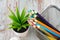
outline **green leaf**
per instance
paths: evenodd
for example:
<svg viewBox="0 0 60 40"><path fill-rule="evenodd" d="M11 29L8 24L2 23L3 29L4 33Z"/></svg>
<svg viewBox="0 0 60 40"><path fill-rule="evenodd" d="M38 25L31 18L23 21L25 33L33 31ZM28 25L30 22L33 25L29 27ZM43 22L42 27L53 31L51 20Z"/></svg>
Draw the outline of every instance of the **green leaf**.
<svg viewBox="0 0 60 40"><path fill-rule="evenodd" d="M21 21L25 16L26 12L25 7L22 11L21 17Z"/></svg>
<svg viewBox="0 0 60 40"><path fill-rule="evenodd" d="M18 31L23 27L18 27L17 31Z"/></svg>
<svg viewBox="0 0 60 40"><path fill-rule="evenodd" d="M28 26L31 25L27 23L25 24L24 25L24 26Z"/></svg>
<svg viewBox="0 0 60 40"><path fill-rule="evenodd" d="M18 27L15 26L11 26L10 29L13 28L14 29Z"/></svg>
<svg viewBox="0 0 60 40"><path fill-rule="evenodd" d="M19 27L21 26L21 24L14 22L13 21L13 25Z"/></svg>
<svg viewBox="0 0 60 40"><path fill-rule="evenodd" d="M13 22L11 23L10 24L12 28L17 28L21 26L20 24Z"/></svg>
<svg viewBox="0 0 60 40"><path fill-rule="evenodd" d="M26 26L23 25L22 27L26 29Z"/></svg>
<svg viewBox="0 0 60 40"><path fill-rule="evenodd" d="M28 17L27 17L22 20L22 24L23 24L27 21Z"/></svg>
<svg viewBox="0 0 60 40"><path fill-rule="evenodd" d="M12 19L13 23L11 24L13 25L14 22L14 25L22 25L20 23L14 20L13 21L13 17Z"/></svg>
<svg viewBox="0 0 60 40"><path fill-rule="evenodd" d="M22 24L28 20L29 14L28 14L23 18L25 19L22 19L21 23L22 21Z"/></svg>
<svg viewBox="0 0 60 40"><path fill-rule="evenodd" d="M14 21L18 22L18 19L15 17L10 15L9 18Z"/></svg>
<svg viewBox="0 0 60 40"><path fill-rule="evenodd" d="M27 23L22 26L22 27L26 29L26 27L29 27L29 23L28 25Z"/></svg>
<svg viewBox="0 0 60 40"><path fill-rule="evenodd" d="M28 14L24 17L29 17L30 14Z"/></svg>
<svg viewBox="0 0 60 40"><path fill-rule="evenodd" d="M13 11L9 8L11 15L8 17L12 18L12 17L17 21L18 21L16 16Z"/></svg>
<svg viewBox="0 0 60 40"><path fill-rule="evenodd" d="M15 16L14 12L9 8L11 15Z"/></svg>
<svg viewBox="0 0 60 40"><path fill-rule="evenodd" d="M20 13L18 7L16 9L16 14L19 21L20 23Z"/></svg>

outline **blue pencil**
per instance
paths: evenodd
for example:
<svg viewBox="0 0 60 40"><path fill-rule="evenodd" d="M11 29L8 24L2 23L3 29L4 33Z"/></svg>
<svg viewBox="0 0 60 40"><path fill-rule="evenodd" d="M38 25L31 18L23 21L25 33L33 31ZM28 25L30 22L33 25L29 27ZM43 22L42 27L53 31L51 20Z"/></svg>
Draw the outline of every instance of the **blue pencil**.
<svg viewBox="0 0 60 40"><path fill-rule="evenodd" d="M36 16L36 19L42 22L48 26L59 32L60 32L59 30L58 30L52 25L43 17L38 13L36 11L36 14L34 10L33 9L33 13L30 18L35 18Z"/></svg>
<svg viewBox="0 0 60 40"><path fill-rule="evenodd" d="M40 26L40 28L41 28L52 34L57 37L60 38L60 35L59 35L54 32L53 32L47 28L37 23L36 22L36 26Z"/></svg>

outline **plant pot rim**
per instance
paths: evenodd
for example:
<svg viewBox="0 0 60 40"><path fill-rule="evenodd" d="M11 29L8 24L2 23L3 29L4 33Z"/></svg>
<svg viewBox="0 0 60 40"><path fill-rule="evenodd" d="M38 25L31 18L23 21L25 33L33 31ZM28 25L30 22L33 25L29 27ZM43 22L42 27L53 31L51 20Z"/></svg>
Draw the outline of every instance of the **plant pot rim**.
<svg viewBox="0 0 60 40"><path fill-rule="evenodd" d="M28 28L25 32L21 33L16 32L13 30L12 30L14 34L18 37L26 37L28 35L30 28L29 26Z"/></svg>

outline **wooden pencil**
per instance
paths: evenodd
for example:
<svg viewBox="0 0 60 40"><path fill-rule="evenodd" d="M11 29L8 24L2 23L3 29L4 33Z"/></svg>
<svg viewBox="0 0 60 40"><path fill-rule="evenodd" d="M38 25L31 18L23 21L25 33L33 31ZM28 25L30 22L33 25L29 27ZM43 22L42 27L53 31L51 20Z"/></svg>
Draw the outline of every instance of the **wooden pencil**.
<svg viewBox="0 0 60 40"><path fill-rule="evenodd" d="M50 30L51 30L56 33L60 35L60 33L53 29L43 23L42 22L35 19L34 19L36 22L44 26Z"/></svg>

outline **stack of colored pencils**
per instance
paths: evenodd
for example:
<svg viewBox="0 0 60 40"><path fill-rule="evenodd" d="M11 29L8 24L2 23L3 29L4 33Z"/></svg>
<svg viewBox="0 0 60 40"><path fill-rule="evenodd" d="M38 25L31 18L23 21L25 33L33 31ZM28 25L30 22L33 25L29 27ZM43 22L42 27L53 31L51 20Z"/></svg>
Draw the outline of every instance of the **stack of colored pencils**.
<svg viewBox="0 0 60 40"><path fill-rule="evenodd" d="M31 26L37 29L48 37L46 38L49 38L49 40L59 40L60 36L60 31L58 30L51 24L46 20L45 19L45 18L40 15L40 14L33 10L30 10L29 13L30 13L30 17L28 21Z"/></svg>

